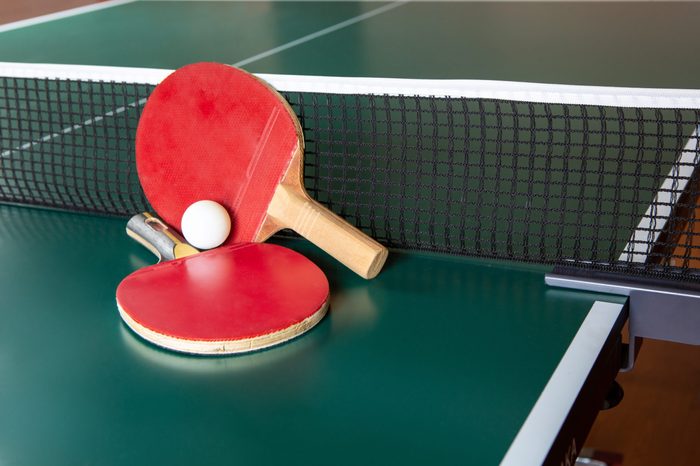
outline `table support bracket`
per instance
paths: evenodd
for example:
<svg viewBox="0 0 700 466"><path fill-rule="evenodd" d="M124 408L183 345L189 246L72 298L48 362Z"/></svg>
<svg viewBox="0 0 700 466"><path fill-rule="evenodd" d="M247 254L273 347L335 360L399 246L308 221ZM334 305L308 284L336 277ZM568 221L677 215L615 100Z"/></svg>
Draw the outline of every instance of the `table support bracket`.
<svg viewBox="0 0 700 466"><path fill-rule="evenodd" d="M682 290L656 284L641 283L619 279L585 277L578 273L574 275L565 273L569 270L556 269L544 277L547 285L556 287L627 296L629 307L629 341L626 355L621 371L629 371L634 367L634 363L644 338L648 338L694 345L700 345L700 292L693 290Z"/></svg>

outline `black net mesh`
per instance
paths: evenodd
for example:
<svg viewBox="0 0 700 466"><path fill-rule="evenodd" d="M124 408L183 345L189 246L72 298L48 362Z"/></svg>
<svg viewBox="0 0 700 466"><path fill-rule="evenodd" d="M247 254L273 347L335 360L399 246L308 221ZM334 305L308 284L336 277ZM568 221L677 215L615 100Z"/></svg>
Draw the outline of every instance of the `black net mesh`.
<svg viewBox="0 0 700 466"><path fill-rule="evenodd" d="M700 186L699 109L656 109L524 102L486 99L286 92L286 96L302 122L306 142L305 183L310 195L387 246L510 260L581 266L675 280L700 281L700 228L698 217ZM153 85L0 77L0 201L111 215L129 215L149 208L135 170L133 142L139 115Z"/></svg>

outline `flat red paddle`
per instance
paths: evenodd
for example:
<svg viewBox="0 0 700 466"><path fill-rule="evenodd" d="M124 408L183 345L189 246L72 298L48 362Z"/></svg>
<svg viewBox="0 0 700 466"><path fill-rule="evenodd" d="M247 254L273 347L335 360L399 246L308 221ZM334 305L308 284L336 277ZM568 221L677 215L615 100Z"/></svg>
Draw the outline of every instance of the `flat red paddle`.
<svg viewBox="0 0 700 466"><path fill-rule="evenodd" d="M167 227L154 228L149 216L134 217L127 228L130 236L134 237L164 258L190 254L135 271L120 283L115 294L122 319L134 332L154 344L177 351L200 354L225 354L245 352L264 348L284 342L305 332L318 323L326 313L329 294L328 282L322 271L306 257L287 248L270 244L243 243L219 248L197 254L195 249L181 244L178 236L167 233Z"/></svg>

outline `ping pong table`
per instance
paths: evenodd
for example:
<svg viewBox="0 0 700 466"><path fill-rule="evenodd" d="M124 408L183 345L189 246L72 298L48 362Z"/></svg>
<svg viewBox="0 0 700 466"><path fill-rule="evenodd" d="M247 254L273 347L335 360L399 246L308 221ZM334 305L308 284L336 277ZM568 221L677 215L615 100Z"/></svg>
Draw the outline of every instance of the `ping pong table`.
<svg viewBox="0 0 700 466"><path fill-rule="evenodd" d="M572 464L623 362L622 328L629 315L626 296L548 287L543 279L552 267L421 252L392 251L385 270L373 281L362 280L301 239L274 239L307 255L328 274L332 294L329 315L307 335L275 349L237 357L203 358L168 353L141 341L120 322L113 293L121 278L154 260L124 234L124 219L3 205L0 209L0 413L0 464L130 464L139 463L338 464ZM700 4L607 4L357 3L179 2L115 1L0 28L0 61L158 68L171 69L190 62L209 60L235 64L256 73L423 78L492 79L594 85L699 88L700 64L692 60Z"/></svg>

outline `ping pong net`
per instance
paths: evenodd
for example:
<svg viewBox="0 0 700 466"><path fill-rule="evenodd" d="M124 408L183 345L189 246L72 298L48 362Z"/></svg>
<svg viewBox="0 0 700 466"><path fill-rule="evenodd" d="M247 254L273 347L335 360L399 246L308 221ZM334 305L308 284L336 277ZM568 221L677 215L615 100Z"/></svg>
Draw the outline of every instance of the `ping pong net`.
<svg viewBox="0 0 700 466"><path fill-rule="evenodd" d="M583 268L697 285L700 281L700 91L614 88L475 81L439 81L261 75L285 95L301 120L306 141L304 183L313 197L388 247ZM167 70L0 63L0 202L124 217L149 208L137 178L134 160L134 136L140 112L155 85L168 74Z"/></svg>

